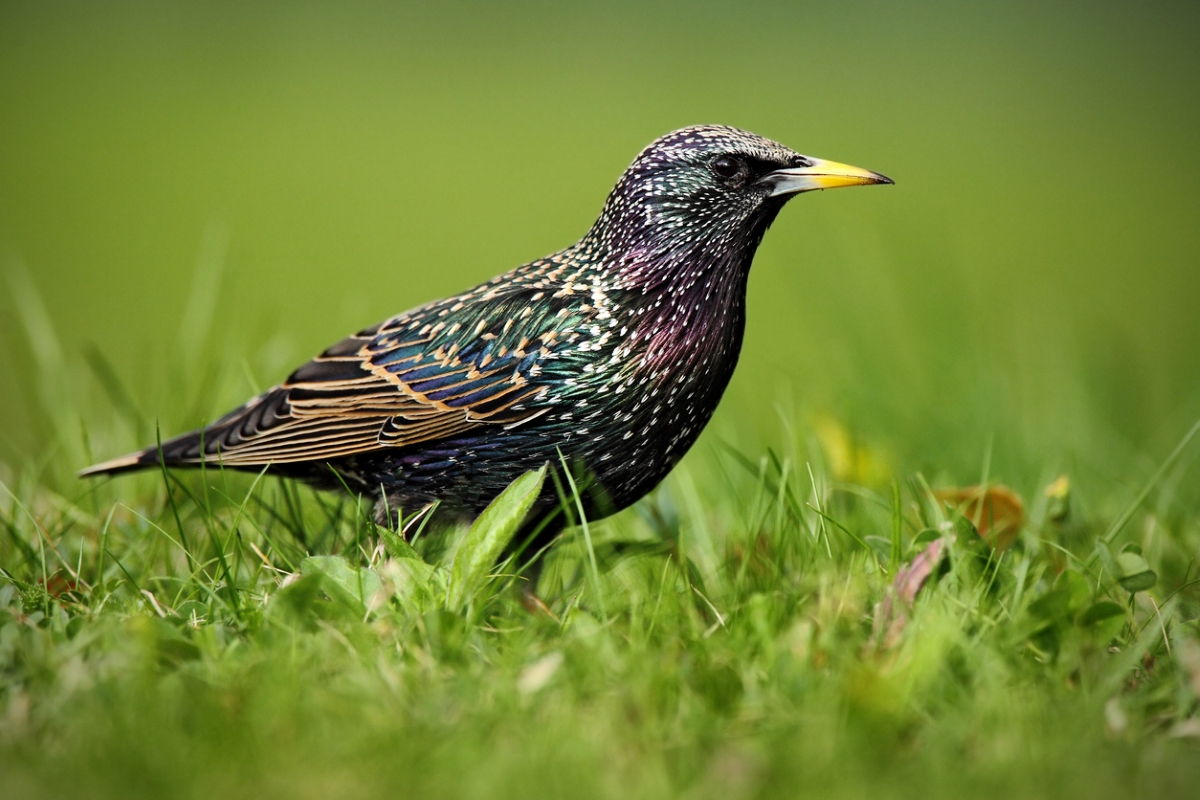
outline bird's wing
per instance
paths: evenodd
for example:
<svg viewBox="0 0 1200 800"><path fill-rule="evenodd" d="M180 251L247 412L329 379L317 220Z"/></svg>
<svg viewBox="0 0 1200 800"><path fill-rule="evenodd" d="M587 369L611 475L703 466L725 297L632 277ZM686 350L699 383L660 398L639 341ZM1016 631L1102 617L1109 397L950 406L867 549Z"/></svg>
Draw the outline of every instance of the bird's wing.
<svg viewBox="0 0 1200 800"><path fill-rule="evenodd" d="M567 300L520 286L515 290L452 298L411 311L343 340L294 372L286 381L202 429L163 443L163 459L169 464L216 462L235 467L333 460L392 447L401 447L448 438L485 425L521 425L549 409L535 401L547 394L546 371L555 372L554 361L579 338L574 329L591 318ZM157 449L150 450L89 469L88 475L159 462Z"/></svg>

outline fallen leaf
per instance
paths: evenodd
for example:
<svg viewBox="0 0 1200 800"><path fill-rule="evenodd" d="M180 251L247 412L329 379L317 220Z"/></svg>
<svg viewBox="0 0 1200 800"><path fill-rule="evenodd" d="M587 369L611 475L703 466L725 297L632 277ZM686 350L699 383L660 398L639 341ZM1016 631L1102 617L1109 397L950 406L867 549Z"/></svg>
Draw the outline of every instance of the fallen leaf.
<svg viewBox="0 0 1200 800"><path fill-rule="evenodd" d="M911 607L918 592L941 561L946 545L946 540L940 538L929 543L925 549L913 560L899 569L893 581L893 589L896 595Z"/></svg>
<svg viewBox="0 0 1200 800"><path fill-rule="evenodd" d="M908 610L913 606L916 596L940 563L945 553L947 539L940 538L929 543L921 553L898 570L885 596L876 606L873 627L873 635L877 646L887 650L895 646L903 632L909 617Z"/></svg>
<svg viewBox="0 0 1200 800"><path fill-rule="evenodd" d="M997 549L1003 549L1012 543L1024 522L1025 514L1023 501L1013 490L1001 484L985 486L959 487L936 489L932 493L940 502L949 503L974 524L982 538Z"/></svg>
<svg viewBox="0 0 1200 800"><path fill-rule="evenodd" d="M43 583L47 594L57 598L65 594L74 593L78 590L78 585L76 581L63 576L61 573L56 573Z"/></svg>

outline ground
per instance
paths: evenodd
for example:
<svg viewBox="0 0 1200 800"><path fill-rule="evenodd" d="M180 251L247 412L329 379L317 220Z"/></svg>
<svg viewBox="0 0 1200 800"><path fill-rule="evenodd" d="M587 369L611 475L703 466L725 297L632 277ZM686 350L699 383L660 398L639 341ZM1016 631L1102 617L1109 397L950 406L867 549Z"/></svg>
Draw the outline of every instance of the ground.
<svg viewBox="0 0 1200 800"><path fill-rule="evenodd" d="M1200 434L1171 457L1199 416L1200 103L1200 4L1194 2L816 3L166 3L0 2L0 797L544 797L1193 797L1200 779ZM642 146L670 130L700 122L735 124L812 155L881 170L895 187L806 194L790 203L764 239L749 280L746 338L736 374L708 431L659 490L620 516L571 528L547 555L535 606L512 565L489 561L522 505L520 486L475 533L411 531L412 551L370 523L368 503L248 474L153 473L85 483L75 471L213 420L347 334L571 244L589 228L614 181Z"/></svg>
<svg viewBox="0 0 1200 800"><path fill-rule="evenodd" d="M6 473L0 551L0 792L6 796L500 796L723 797L1182 795L1200 778L1200 638L1194 557L1200 538L1197 516L1173 505L1170 487L1183 476L1189 443L1122 496L1082 497L1066 476L1016 496L983 475L986 493L932 488L920 472L888 479L865 446L824 418L807 446L790 443L754 457L721 445L697 455L640 506L611 520L573 527L547 555L534 604L514 562L491 563L518 523L537 473L518 481L469 532L407 531L413 546L369 521L369 504L270 479L219 472L151 473L60 495L27 470Z"/></svg>

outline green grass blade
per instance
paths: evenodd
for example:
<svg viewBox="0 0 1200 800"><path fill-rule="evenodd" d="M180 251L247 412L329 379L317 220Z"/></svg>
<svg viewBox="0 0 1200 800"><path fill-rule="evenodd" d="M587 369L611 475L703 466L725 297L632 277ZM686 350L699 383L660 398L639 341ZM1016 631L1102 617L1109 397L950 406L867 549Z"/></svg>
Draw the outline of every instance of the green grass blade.
<svg viewBox="0 0 1200 800"><path fill-rule="evenodd" d="M481 588L499 557L512 539L540 494L548 468L544 466L538 470L525 473L511 484L485 508L456 546L451 566L447 602L448 608L460 610L467 605Z"/></svg>

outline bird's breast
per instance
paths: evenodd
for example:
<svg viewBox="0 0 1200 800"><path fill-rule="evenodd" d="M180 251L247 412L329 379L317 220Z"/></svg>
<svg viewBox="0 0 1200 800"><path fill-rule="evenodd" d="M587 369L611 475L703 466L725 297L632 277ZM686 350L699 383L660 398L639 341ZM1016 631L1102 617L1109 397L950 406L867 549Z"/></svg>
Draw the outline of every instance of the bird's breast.
<svg viewBox="0 0 1200 800"><path fill-rule="evenodd" d="M743 298L717 296L701 284L693 297L629 298L616 330L621 333L584 367L578 377L579 398L557 415L561 422L574 422L575 426L562 432L568 448L593 471L618 509L630 504L654 487L692 446L712 416L734 371L744 331Z"/></svg>

